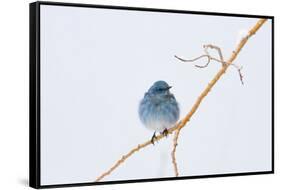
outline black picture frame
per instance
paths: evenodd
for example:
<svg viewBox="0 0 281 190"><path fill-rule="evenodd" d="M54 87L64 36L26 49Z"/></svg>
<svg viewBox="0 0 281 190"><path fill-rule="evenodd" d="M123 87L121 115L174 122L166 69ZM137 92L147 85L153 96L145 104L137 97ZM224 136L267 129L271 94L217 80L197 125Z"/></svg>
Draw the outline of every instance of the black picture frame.
<svg viewBox="0 0 281 190"><path fill-rule="evenodd" d="M217 177L238 176L248 175L269 174L274 174L274 17L272 16L259 15L237 14L228 13L206 12L196 11L178 10L160 9L150 8L130 7L84 4L55 2L39 1L38 2L30 3L29 22L30 54L30 96L29 100L30 102L29 123L30 123L29 134L29 186L35 188L50 188L61 187L84 186L92 185L115 184L125 183L144 182L175 180L177 180ZM178 13L204 15L212 15L237 17L258 18L272 19L272 93L272 144L272 165L270 171L249 172L225 174L205 175L180 177L174 177L151 179L125 180L119 181L94 182L88 183L60 184L56 185L41 185L40 180L40 175L41 173L40 166L40 94L40 5L64 6L96 8L125 10L146 11L169 13Z"/></svg>

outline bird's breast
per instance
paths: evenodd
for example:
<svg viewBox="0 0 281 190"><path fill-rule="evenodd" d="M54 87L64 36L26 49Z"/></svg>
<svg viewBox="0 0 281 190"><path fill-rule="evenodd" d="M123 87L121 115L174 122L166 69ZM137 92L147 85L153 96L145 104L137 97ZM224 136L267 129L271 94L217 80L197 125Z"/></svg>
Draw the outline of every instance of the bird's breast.
<svg viewBox="0 0 281 190"><path fill-rule="evenodd" d="M158 97L156 96L151 96L143 99L139 107L139 115L142 122L147 128L151 128L158 131L158 130L168 128L175 123L176 123L179 117L179 110L178 105L175 99L171 99L171 97L167 96Z"/></svg>

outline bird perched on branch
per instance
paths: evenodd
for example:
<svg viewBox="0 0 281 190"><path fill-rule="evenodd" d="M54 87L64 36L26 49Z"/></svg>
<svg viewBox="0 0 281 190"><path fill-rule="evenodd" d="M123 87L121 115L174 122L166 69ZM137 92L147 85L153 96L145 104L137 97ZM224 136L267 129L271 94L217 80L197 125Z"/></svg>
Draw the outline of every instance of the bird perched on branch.
<svg viewBox="0 0 281 190"><path fill-rule="evenodd" d="M144 97L140 102L138 111L140 120L145 126L145 127L154 131L154 133L151 139L152 144L154 144L155 136L156 132L160 132L162 134L166 136L168 135L168 129L172 128L177 121L178 121L180 112L178 104L174 96L170 91L171 87L164 81L157 81L149 88L148 92L145 93Z"/></svg>

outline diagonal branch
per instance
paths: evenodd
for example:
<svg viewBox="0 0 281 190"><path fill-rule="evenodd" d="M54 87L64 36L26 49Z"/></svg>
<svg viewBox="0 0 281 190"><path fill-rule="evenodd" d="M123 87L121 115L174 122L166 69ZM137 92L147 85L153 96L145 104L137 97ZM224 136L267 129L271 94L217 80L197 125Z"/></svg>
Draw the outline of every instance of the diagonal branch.
<svg viewBox="0 0 281 190"><path fill-rule="evenodd" d="M231 56L226 63L218 72L210 82L205 89L200 95L197 100L192 107L189 113L179 122L172 128L168 130L169 135L175 131L175 130L179 130L178 131L175 135L176 135L176 142L178 139L178 137L181 129L185 126L192 116L196 111L204 98L205 98L212 88L220 78L226 71L229 66L230 66L237 56L246 43L250 37L254 35L259 28L265 23L266 19L260 19L249 31L247 36L242 39L234 51L233 51ZM123 155L118 161L116 161L114 165L99 176L97 177L95 181L97 182L101 180L106 176L110 175L115 169L123 163L131 156L138 151L152 144L150 140L147 141L138 145L134 148L130 150L127 154ZM164 137L161 133L160 135L156 136L156 141L160 140ZM177 150L175 149L174 153Z"/></svg>
<svg viewBox="0 0 281 190"><path fill-rule="evenodd" d="M222 67L219 71L207 86L205 89L198 98L196 102L193 106L191 110L181 122L184 125L179 125L176 130L178 131L175 133L174 142L172 153L172 162L174 167L175 175L178 176L178 170L176 161L176 157L175 152L176 154L176 148L178 144L178 141L177 143L179 137L180 131L190 119L191 117L195 112L204 98L210 91L212 88L220 78L226 71L227 69L230 65L234 65L233 62L246 43L250 37L254 35L259 28L266 22L266 19L260 19L249 31L247 35L243 38L242 38L240 42L234 51L233 51L231 56L226 63L222 65ZM240 71L242 69L240 68L237 70L239 71L240 79L243 85L242 75ZM223 60L222 55L220 55L222 62ZM220 51L220 49L216 47L216 49Z"/></svg>

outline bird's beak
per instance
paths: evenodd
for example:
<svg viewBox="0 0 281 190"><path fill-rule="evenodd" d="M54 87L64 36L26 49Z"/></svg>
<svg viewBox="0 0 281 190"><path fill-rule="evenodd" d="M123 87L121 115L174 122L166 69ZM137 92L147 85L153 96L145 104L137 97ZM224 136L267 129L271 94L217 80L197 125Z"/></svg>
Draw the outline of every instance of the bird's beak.
<svg viewBox="0 0 281 190"><path fill-rule="evenodd" d="M169 90L169 89L173 87L171 86L170 85L167 89Z"/></svg>

